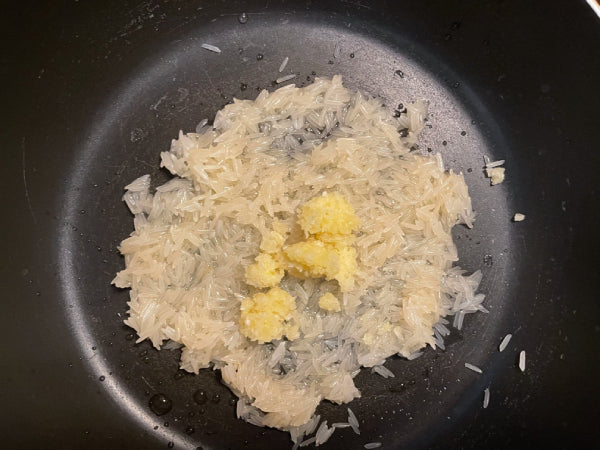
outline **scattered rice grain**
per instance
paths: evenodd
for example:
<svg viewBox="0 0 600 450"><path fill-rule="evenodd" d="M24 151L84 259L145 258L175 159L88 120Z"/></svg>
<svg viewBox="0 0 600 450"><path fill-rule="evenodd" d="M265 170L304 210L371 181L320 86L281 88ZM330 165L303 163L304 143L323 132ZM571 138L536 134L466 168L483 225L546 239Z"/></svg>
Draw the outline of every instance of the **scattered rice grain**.
<svg viewBox="0 0 600 450"><path fill-rule="evenodd" d="M501 352L505 350L509 343L512 337L512 334L507 334L503 339L500 344L499 347L499 351Z"/></svg>
<svg viewBox="0 0 600 450"><path fill-rule="evenodd" d="M203 48L212 52L219 53L221 53L221 49L219 47L209 44L204 43L200 46Z"/></svg>
<svg viewBox="0 0 600 450"><path fill-rule="evenodd" d="M465 367L471 370L480 374L484 373L483 372L480 368L474 365L469 363L464 363Z"/></svg>

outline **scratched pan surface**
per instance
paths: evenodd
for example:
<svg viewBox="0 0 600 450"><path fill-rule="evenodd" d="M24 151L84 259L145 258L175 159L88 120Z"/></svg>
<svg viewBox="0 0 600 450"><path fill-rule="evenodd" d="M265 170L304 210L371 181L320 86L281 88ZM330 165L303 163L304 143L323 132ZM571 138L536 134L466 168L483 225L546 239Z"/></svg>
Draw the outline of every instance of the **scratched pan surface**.
<svg viewBox="0 0 600 450"><path fill-rule="evenodd" d="M124 184L145 173L166 181L166 173L158 169L159 157L179 130L192 131L201 119L210 117L233 98L254 98L261 88L272 89L282 59L290 57L285 72L298 75L293 82L304 86L317 76L343 75L347 86L380 96L390 108L419 97L430 99L430 126L423 131L420 151L442 152L449 168L464 172L478 215L475 228L454 230L463 268L485 273L481 287L491 314L468 316L462 331L453 330L443 350L429 350L414 362L392 357L387 365L397 376L386 380L365 370L356 379L363 396L350 404L362 424L360 437L348 429L338 430L324 448L362 448L365 443L379 440L385 448L473 448L546 442L553 446L590 443L597 438L598 394L599 307L592 286L596 278L598 195L594 184L600 164L597 149L600 136L596 113L600 98L593 86L600 77L600 22L584 1L529 5L488 2L317 2L113 2L27 6L5 17L2 131L3 138L2 195L8 208L2 234L3 350L1 377L3 414L2 434L5 447L167 448L285 448L291 445L287 434L250 425L235 419L234 398L212 370L193 375L178 371L178 351L154 351L146 342L136 345L131 330L124 326L127 292L110 287L110 280L124 264L115 247L132 229L132 220L120 199ZM506 160L507 182L492 188L482 174L483 157ZM346 420L346 407L323 403L318 411L332 423ZM174 404L169 412L158 417L149 407L149 399L160 392ZM527 351L528 361L525 374L516 367L519 350ZM514 334L508 349L499 354L497 346L506 333ZM490 387L490 408L482 409L483 389ZM525 222L514 224L510 220L515 211L527 214ZM465 361L482 367L481 376L464 368ZM202 42L219 46L220 55L201 48Z"/></svg>

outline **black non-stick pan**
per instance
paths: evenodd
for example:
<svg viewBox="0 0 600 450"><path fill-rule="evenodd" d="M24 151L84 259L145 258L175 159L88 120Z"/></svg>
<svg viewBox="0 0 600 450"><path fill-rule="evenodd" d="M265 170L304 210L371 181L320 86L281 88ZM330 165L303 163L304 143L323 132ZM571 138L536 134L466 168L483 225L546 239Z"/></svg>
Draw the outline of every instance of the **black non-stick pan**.
<svg viewBox="0 0 600 450"><path fill-rule="evenodd" d="M388 364L397 377L385 379L365 370L356 379L363 396L349 404L360 420L361 435L340 429L323 448L358 448L377 440L386 448L472 448L535 445L563 448L592 445L598 440L600 321L598 296L600 132L600 19L585 0L529 1L265 1L159 1L34 2L5 5L2 20L2 219L2 351L0 381L2 413L0 441L3 448L290 448L289 434L255 427L235 418L234 396L220 382L218 372L206 370L194 375L178 370L178 350L155 351L146 341L136 345L133 331L124 325L128 293L109 284L124 264L116 245L132 231L132 219L120 199L124 185L145 172L165 181L168 174L158 168L160 154L181 129L188 132L234 98L254 98L262 88L273 89L281 60L290 57L286 72L298 74L294 82L303 86L318 76L343 75L346 85L381 97L390 108L421 97L429 100L431 114L417 151L441 152L450 168L464 172L478 216L474 229L455 228L462 268L483 271L482 290L490 313L468 316L461 331L453 330L443 351L429 349L414 362L392 357ZM483 173L484 157L506 160L507 180L493 187ZM346 420L346 407L323 403L318 410L331 422ZM158 416L148 402L159 393L173 404L167 413ZM528 355L525 373L516 366L521 349ZM506 333L514 335L506 351L497 347ZM221 47L220 55L201 48L203 42ZM465 361L482 367L482 375L464 368ZM483 390L490 389L490 407L483 409ZM510 218L519 211L527 220L515 224Z"/></svg>

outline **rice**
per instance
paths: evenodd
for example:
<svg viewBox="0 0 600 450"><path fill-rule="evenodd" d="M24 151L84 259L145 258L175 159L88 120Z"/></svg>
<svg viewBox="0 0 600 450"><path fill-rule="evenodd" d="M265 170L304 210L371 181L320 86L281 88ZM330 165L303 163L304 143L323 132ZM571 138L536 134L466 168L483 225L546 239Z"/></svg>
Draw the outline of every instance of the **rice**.
<svg viewBox="0 0 600 450"><path fill-rule="evenodd" d="M286 56L282 62L278 70L279 73L283 72L287 65L289 61L289 57Z"/></svg>
<svg viewBox="0 0 600 450"><path fill-rule="evenodd" d="M382 365L377 365L372 368L372 372L376 373L385 378L391 378L395 377L394 373L393 372Z"/></svg>
<svg viewBox="0 0 600 450"><path fill-rule="evenodd" d="M469 363L464 363L465 367L471 370L480 374L484 373L483 372L480 368L474 365Z"/></svg>
<svg viewBox="0 0 600 450"><path fill-rule="evenodd" d="M318 446L324 443L332 436L335 431L335 427L328 428L327 423L327 421L324 421L319 428L315 436L315 446Z"/></svg>
<svg viewBox="0 0 600 450"><path fill-rule="evenodd" d="M488 407L490 399L490 392L489 387L484 390L483 409L484 407L484 409Z"/></svg>
<svg viewBox="0 0 600 450"><path fill-rule="evenodd" d="M295 74L290 74L285 76L277 78L276 81L277 84L280 84L295 78L298 76Z"/></svg>
<svg viewBox="0 0 600 450"><path fill-rule="evenodd" d="M366 443L364 446L365 449L372 449L379 448L383 445L382 444L381 442L369 442L371 443Z"/></svg>
<svg viewBox="0 0 600 450"><path fill-rule="evenodd" d="M521 213L515 213L513 217L513 221L515 222L519 222L525 220L525 215Z"/></svg>
<svg viewBox="0 0 600 450"><path fill-rule="evenodd" d="M512 334L507 334L503 339L500 344L499 347L499 351L501 352L505 350L509 343L512 337Z"/></svg>
<svg viewBox="0 0 600 450"><path fill-rule="evenodd" d="M221 53L221 49L219 47L209 44L204 43L200 45L202 46L201 47L212 52L219 53Z"/></svg>
<svg viewBox="0 0 600 450"><path fill-rule="evenodd" d="M146 175L129 184L123 198L134 216L134 232L119 245L126 264L113 281L116 286L130 289L127 324L138 333L138 343L148 338L155 348L182 344L180 368L195 373L212 366L221 372L223 382L239 397L235 414L250 423L289 431L292 441L300 446L325 442L337 427L320 426L318 436L302 441L320 424L314 410L323 399L343 405L362 395L353 382L361 367L372 367L380 375L394 376L382 363L393 354L414 360L426 345L442 347L450 322L443 317L485 311L483 295L477 292L482 272L468 274L455 265L459 257L450 232L455 224L473 225L474 215L464 177L445 169L441 155L423 156L409 150L417 141L427 113L427 102L418 99L398 118L382 106L380 99L344 88L341 77L319 78L305 88L288 85L270 93L263 90L255 100L235 100L217 113L210 128L205 121L197 133L181 133L161 156L162 164L175 178L151 191L151 178ZM279 286L295 298L300 338L260 344L240 334L240 301L260 291L245 282L244 272L258 254L261 238L270 232L275 218L293 230L288 240L300 239L301 231L295 226L298 207L323 191L340 193L353 207L362 224L355 241L358 267L353 291L341 292L336 282L285 276ZM330 314L319 309L318 298L329 291L339 298L343 310ZM347 424L359 435L359 422L349 408ZM397 131L408 127L406 135Z"/></svg>
<svg viewBox="0 0 600 450"><path fill-rule="evenodd" d="M339 41L335 44L334 48L333 57L337 59L338 58L339 58L341 51L341 42Z"/></svg>
<svg viewBox="0 0 600 450"><path fill-rule="evenodd" d="M348 422L349 424L357 435L360 435L359 423L357 418L353 412L349 407L348 410Z"/></svg>
<svg viewBox="0 0 600 450"><path fill-rule="evenodd" d="M526 364L526 353L524 350L520 352L519 357L519 369L523 372L525 372Z"/></svg>

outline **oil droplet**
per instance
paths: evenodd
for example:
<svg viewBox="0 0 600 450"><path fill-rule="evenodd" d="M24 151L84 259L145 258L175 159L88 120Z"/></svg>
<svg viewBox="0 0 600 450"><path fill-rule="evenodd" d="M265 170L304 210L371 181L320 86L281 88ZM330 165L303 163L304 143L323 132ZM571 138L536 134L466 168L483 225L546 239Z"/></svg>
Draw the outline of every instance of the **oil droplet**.
<svg viewBox="0 0 600 450"><path fill-rule="evenodd" d="M248 22L248 17L247 13L243 12L238 18L239 23L244 24Z"/></svg>
<svg viewBox="0 0 600 450"><path fill-rule="evenodd" d="M197 404L202 405L206 403L207 402L207 398L206 393L202 390L198 390L194 393L193 398L194 400Z"/></svg>
<svg viewBox="0 0 600 450"><path fill-rule="evenodd" d="M150 408L157 416L163 415L169 412L172 408L172 401L162 393L158 393L160 394L156 394L150 398L149 403Z"/></svg>
<svg viewBox="0 0 600 450"><path fill-rule="evenodd" d="M215 403L215 404L220 402L221 396L218 394L214 394L211 399L212 402Z"/></svg>

